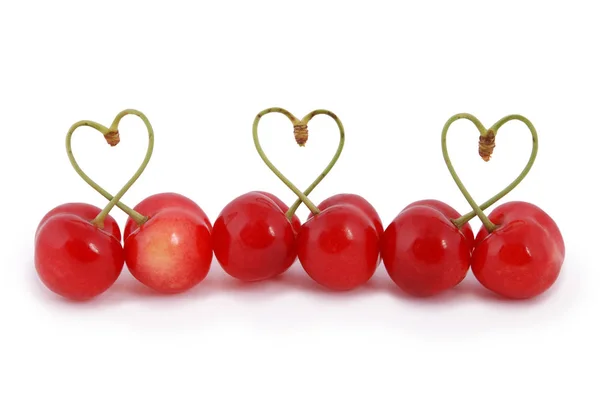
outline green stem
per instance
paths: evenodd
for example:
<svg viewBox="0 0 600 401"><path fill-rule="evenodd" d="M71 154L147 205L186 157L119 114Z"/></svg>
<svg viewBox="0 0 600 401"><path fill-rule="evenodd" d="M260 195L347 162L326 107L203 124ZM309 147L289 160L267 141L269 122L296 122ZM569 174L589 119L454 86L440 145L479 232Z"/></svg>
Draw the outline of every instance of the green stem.
<svg viewBox="0 0 600 401"><path fill-rule="evenodd" d="M144 123L147 129L148 135L148 143L146 155L139 168L129 180L98 215L92 222L92 223L101 228L103 228L104 220L113 208L120 200L122 196L126 193L142 174L150 160L153 152L154 144L154 131L148 119L142 112L132 109L126 109L118 114L111 125L109 132L118 132L118 126L121 120L124 116L129 114L138 116ZM139 225L144 224L149 218L132 210L133 213L129 214L130 217Z"/></svg>
<svg viewBox="0 0 600 401"><path fill-rule="evenodd" d="M89 185L105 197L110 202L107 206L94 220L94 224L102 229L104 220L114 205L116 205L127 214L140 226L149 219L118 201L121 197L133 184L141 174L145 168L151 156L153 148L154 136L152 128L148 120L142 113L135 110L123 110L115 119L109 128L93 121L85 120L72 125L66 136L66 148L69 159L72 166L80 177ZM76 129L82 126L88 126L97 130L103 134L108 143L114 146L118 141L118 123L126 114L132 114L137 115L145 122L149 135L149 144L147 153L144 161L132 179L126 185L121 196L113 196L101 187L83 172L76 160L73 153L71 144L72 136Z"/></svg>
<svg viewBox="0 0 600 401"><path fill-rule="evenodd" d="M287 110L280 108L270 108L264 110L257 114L253 124L253 138L256 149L263 161L276 176L297 195L300 200L305 203L308 208L314 213L317 214L320 212L313 202L309 200L305 194L304 194L279 171L268 158L263 150L258 137L258 125L261 118L265 115L271 113L279 113L283 114L290 119L290 121L296 126L301 122Z"/></svg>
<svg viewBox="0 0 600 401"><path fill-rule="evenodd" d="M331 170L337 162L343 150L345 142L345 131L341 120L333 113L327 110L319 109L308 114L300 121L300 125L306 126L311 119L317 115L324 114L332 118L336 123L338 127L340 135L339 143L336 152L330 162L322 172L309 187L305 190L304 194L307 196L315 189ZM288 211L286 215L290 220L294 215L302 201L299 197Z"/></svg>
<svg viewBox="0 0 600 401"><path fill-rule="evenodd" d="M77 128L84 126L88 126L93 128L102 133L105 137L115 131L98 123L87 120L83 120L72 125L67 134L66 139L66 149L69 160L72 166L79 176L89 185L103 196L109 201L113 200L113 196L89 177L81 168L75 158L72 149L72 136ZM131 216L139 224L147 219L142 215L120 202L116 205L127 214Z"/></svg>
<svg viewBox="0 0 600 401"><path fill-rule="evenodd" d="M479 217L488 232L492 232L496 227L482 211L491 206L510 192L525 178L531 169L536 158L538 150L538 137L536 129L528 119L520 115L510 115L503 118L497 122L487 131L477 118L469 114L457 114L449 119L444 126L442 133L442 150L445 162L452 177L473 210L457 219L453 220L454 224L460 228L475 216ZM468 119L474 123L480 133L481 138L486 138L491 135L496 136L499 129L507 122L513 120L517 120L526 124L530 131L532 136L532 151L529 159L525 167L516 179L505 188L480 206L475 202L456 173L450 160L447 149L446 139L448 129L453 122L461 118Z"/></svg>

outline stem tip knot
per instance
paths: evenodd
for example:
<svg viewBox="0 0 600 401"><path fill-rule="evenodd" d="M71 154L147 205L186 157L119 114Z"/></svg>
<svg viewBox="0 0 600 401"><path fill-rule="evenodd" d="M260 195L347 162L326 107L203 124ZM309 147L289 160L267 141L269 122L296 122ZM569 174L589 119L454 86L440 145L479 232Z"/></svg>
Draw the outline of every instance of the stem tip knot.
<svg viewBox="0 0 600 401"><path fill-rule="evenodd" d="M120 141L120 136L118 130L113 130L115 131L110 131L105 135L105 139L107 143L111 146L116 146Z"/></svg>
<svg viewBox="0 0 600 401"><path fill-rule="evenodd" d="M479 136L479 154L484 161L489 161L492 155L493 151L495 147L495 139L496 133L491 129L487 131L486 136Z"/></svg>
<svg viewBox="0 0 600 401"><path fill-rule="evenodd" d="M303 147L307 141L308 139L308 128L306 124L301 124L297 125L294 125L294 136L296 141L299 146Z"/></svg>

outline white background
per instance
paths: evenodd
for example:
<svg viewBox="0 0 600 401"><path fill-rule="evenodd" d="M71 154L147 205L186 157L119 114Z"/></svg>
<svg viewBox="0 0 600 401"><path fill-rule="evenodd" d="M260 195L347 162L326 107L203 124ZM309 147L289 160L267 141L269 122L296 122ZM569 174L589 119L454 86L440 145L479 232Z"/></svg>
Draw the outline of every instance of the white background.
<svg viewBox="0 0 600 401"><path fill-rule="evenodd" d="M446 2L220 1L193 2L93 1L2 2L0 6L0 101L2 214L0 236L0 400L97 400L384 400L487 400L598 399L597 374L600 302L596 203L600 69L597 46L600 33L595 2L459 1ZM271 106L285 107L300 117L318 107L337 112L347 131L347 143L339 162L310 198L317 202L337 192L357 192L373 202L386 226L407 203L424 198L438 198L467 213L468 207L444 166L440 146L441 127L452 114L472 112L488 126L506 114L522 113L536 125L540 139L539 156L528 178L504 200L527 200L545 209L560 224L568 252L559 281L543 296L527 302L506 302L490 296L471 276L457 288L433 299L413 299L401 293L389 280L382 265L369 285L350 293L330 294L311 283L298 264L277 281L245 285L226 276L215 262L207 279L187 294L165 297L148 292L125 271L113 288L92 302L76 305L55 297L38 280L33 267L33 234L40 218L59 203L79 201L105 206L105 200L85 184L69 166L63 141L70 124L85 118L108 124L121 109L136 108L147 114L156 131L155 153L146 172L122 200L131 206L155 192L177 191L196 200L213 221L225 203L250 190L267 189L291 204L295 196L264 166L253 146L250 129L256 112ZM492 162L486 164L477 157L477 132L469 122L459 121L450 129L449 146L457 169L477 200L484 201L516 176L528 158L531 140L525 126L513 121L501 130ZM312 120L308 145L302 150L293 143L291 123L282 116L267 116L260 126L264 149L300 188L308 185L330 158L338 140L335 124L323 115ZM87 173L114 194L140 162L146 146L143 124L133 116L123 120L121 145L110 149L97 132L83 128L74 135L74 152ZM112 214L123 224L126 216L116 208Z"/></svg>

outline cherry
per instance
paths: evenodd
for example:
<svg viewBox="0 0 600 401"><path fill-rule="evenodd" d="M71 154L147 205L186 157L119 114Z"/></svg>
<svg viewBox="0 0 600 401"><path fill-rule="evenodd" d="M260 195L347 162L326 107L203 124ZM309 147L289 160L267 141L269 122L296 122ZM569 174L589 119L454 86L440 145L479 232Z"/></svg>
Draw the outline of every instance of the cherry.
<svg viewBox="0 0 600 401"><path fill-rule="evenodd" d="M84 301L102 294L116 281L122 270L124 261L123 251L119 239L75 213L65 212L52 215L41 225L35 240L35 267L39 277L46 287L57 294L69 299L77 301Z"/></svg>
<svg viewBox="0 0 600 401"><path fill-rule="evenodd" d="M482 226L477 236L471 263L473 272L478 281L486 288L504 297L516 299L525 299L538 296L550 288L558 278L565 256L565 244L557 224L546 212L531 203L515 201L498 206L488 217L495 227L490 233L486 227Z"/></svg>
<svg viewBox="0 0 600 401"><path fill-rule="evenodd" d="M367 282L375 272L379 260L378 235L376 226L364 211L355 206L348 203L339 203L328 207L321 211L313 210L313 215L302 227L297 239L298 256L303 268L312 279L328 289L340 291L353 289Z"/></svg>
<svg viewBox="0 0 600 401"><path fill-rule="evenodd" d="M212 260L211 235L209 227L200 213L183 208L167 208L158 211L125 239L124 247L126 264L134 277L142 283L160 293L171 294L187 291L202 281L208 274Z"/></svg>
<svg viewBox="0 0 600 401"><path fill-rule="evenodd" d="M47 213L41 220L36 231L36 236L43 225L53 216L61 214L72 214L80 217L88 221L92 220L103 210L93 205L85 203L66 203L56 207ZM117 222L112 216L108 215L104 221L104 231L113 236L120 242L121 240L121 232Z"/></svg>
<svg viewBox="0 0 600 401"><path fill-rule="evenodd" d="M465 235L450 220L444 213L437 208L430 205L417 204L406 208L392 221L385 231L381 241L381 253L384 265L391 279L404 291L415 296L432 296L455 286L465 278L469 268L471 244Z"/></svg>
<svg viewBox="0 0 600 401"><path fill-rule="evenodd" d="M457 219L461 217L460 213L453 208L447 204L441 201L432 199L426 199L422 200L416 201L406 206L404 210L408 209L414 206L427 206L439 211L446 217L451 220ZM467 240L469 249L472 249L474 240L474 234L472 229L469 223L467 221L460 229L460 230Z"/></svg>
<svg viewBox="0 0 600 401"><path fill-rule="evenodd" d="M255 191L247 193L236 198L224 207L215 221L212 233L212 239L214 254L224 271L233 277L245 281L257 281L271 278L284 272L292 265L296 257L295 238L295 230L282 209L272 197L260 192Z"/></svg>
<svg viewBox="0 0 600 401"><path fill-rule="evenodd" d="M363 197L357 194L344 193L340 194L334 195L326 199L317 205L317 209L323 210L331 206L341 204L347 204L356 206L359 209L372 221L376 229L378 236L382 235L384 231L381 219L375 208ZM309 213L309 219L313 214Z"/></svg>
<svg viewBox="0 0 600 401"><path fill-rule="evenodd" d="M180 194L169 192L152 195L146 198L136 205L133 209L137 212L150 218L163 209L172 207L187 210L199 215L209 230L213 229L212 228L211 222L201 207L197 205L194 201ZM126 239L138 226L132 217L128 217L124 231L124 238Z"/></svg>

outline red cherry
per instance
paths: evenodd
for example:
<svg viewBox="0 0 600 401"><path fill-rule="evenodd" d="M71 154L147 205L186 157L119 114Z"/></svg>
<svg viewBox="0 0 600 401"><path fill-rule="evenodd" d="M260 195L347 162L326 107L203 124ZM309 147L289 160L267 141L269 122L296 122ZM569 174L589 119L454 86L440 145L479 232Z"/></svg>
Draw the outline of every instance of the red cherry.
<svg viewBox="0 0 600 401"><path fill-rule="evenodd" d="M125 257L126 263L132 275L142 283L158 292L168 294L180 293L188 290L200 283L208 274L212 259L212 252L210 236L210 231L201 215L185 209L167 208L158 212L139 228L128 236L125 240Z"/></svg>
<svg viewBox="0 0 600 401"><path fill-rule="evenodd" d="M56 207L47 213L41 220L36 231L36 237L43 224L52 217L59 214L72 214L80 217L87 221L92 221L102 210L99 208L90 204L84 203L66 203ZM117 222L112 216L107 215L104 221L104 226L103 230L109 234L113 235L120 243L121 239L121 232Z"/></svg>
<svg viewBox="0 0 600 401"><path fill-rule="evenodd" d="M107 232L98 228L85 219L77 215L69 213L60 213L48 218L40 228L35 240L35 268L42 282L52 291L66 298L78 301L88 300L101 294L113 285L122 271L124 260L123 250L119 240Z"/></svg>
<svg viewBox="0 0 600 401"><path fill-rule="evenodd" d="M188 210L199 215L209 229L210 231L212 229L211 222L201 207L192 200L182 195L175 193L160 193L148 197L136 205L133 209L144 216L151 217L163 209L173 207ZM124 237L125 239L134 231L139 227L130 216L125 224Z"/></svg>
<svg viewBox="0 0 600 401"><path fill-rule="evenodd" d="M382 235L384 231L381 219L375 208L363 197L355 194L342 193L330 197L321 202L317 207L320 210L324 210L333 205L346 204L352 205L363 211L366 215L373 223L377 231L378 236ZM313 215L310 212L309 218Z"/></svg>
<svg viewBox="0 0 600 401"><path fill-rule="evenodd" d="M238 197L225 206L215 221L212 235L213 247L216 258L226 273L238 279L245 281L256 281L271 278L284 272L290 267L296 258L295 239L294 229L282 210L271 198L258 192L251 192Z"/></svg>
<svg viewBox="0 0 600 401"><path fill-rule="evenodd" d="M444 213L430 206L417 205L408 208L398 214L385 231L381 241L381 251L384 264L387 271L392 280L404 291L415 296L431 296L458 285L465 277L469 269L470 251L469 241L448 218Z"/></svg>
<svg viewBox="0 0 600 401"><path fill-rule="evenodd" d="M312 217L302 226L297 240L298 256L303 268L312 279L323 286L332 290L351 290L367 282L375 272L379 260L378 237L377 230L372 220L358 207L348 204L336 204L323 210L317 215Z"/></svg>
<svg viewBox="0 0 600 401"><path fill-rule="evenodd" d="M276 203L278 207L282 210L285 215L289 209L289 208L281 199L274 195L270 193L262 191L255 191L257 192L268 197ZM300 231L301 225L302 225L300 220L295 213L292 217L292 225L296 234Z"/></svg>
<svg viewBox="0 0 600 401"><path fill-rule="evenodd" d="M526 299L540 295L551 287L559 276L565 256L565 245L561 232L552 218L537 206L526 202L515 201L506 203L498 207L489 215L489 219L498 227L491 234L482 226L477 236L471 262L474 275L484 287L504 297L516 299Z"/></svg>
<svg viewBox="0 0 600 401"><path fill-rule="evenodd" d="M449 219L456 219L461 217L460 213L453 208L447 204L438 200L430 199L426 199L424 200L419 200L408 205L403 209L405 210L414 206L426 206L431 207L439 211ZM462 226L460 231L464 234L469 244L469 247L472 248L474 241L474 234L472 229L469 223L467 223Z"/></svg>

